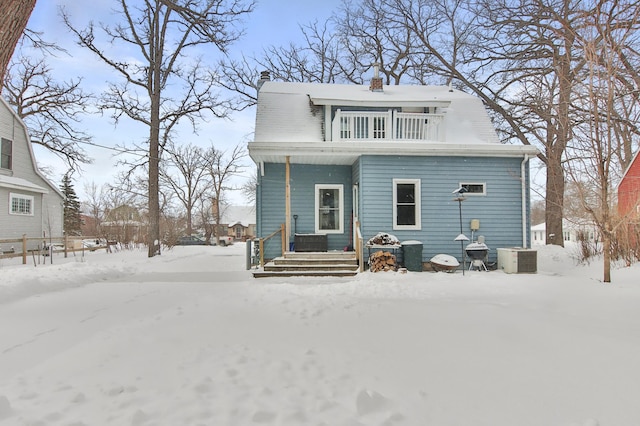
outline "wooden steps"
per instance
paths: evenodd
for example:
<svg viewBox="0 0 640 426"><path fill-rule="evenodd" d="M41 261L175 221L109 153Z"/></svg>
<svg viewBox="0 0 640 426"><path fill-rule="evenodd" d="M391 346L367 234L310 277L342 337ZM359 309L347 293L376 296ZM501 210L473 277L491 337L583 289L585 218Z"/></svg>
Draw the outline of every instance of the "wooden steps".
<svg viewBox="0 0 640 426"><path fill-rule="evenodd" d="M284 256L276 258L264 265L264 268L253 271L254 278L273 277L304 276L353 276L357 274L359 269L355 252L349 252L332 251L328 252L286 252Z"/></svg>

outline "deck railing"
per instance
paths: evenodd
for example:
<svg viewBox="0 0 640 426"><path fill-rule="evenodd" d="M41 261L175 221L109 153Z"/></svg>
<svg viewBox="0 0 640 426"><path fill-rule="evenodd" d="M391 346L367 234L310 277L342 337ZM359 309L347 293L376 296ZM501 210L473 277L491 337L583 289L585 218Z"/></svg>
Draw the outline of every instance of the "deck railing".
<svg viewBox="0 0 640 426"><path fill-rule="evenodd" d="M335 114L332 124L332 141L393 140L433 141L444 142L443 114L417 113L409 113L390 110L385 112L345 111L338 109Z"/></svg>
<svg viewBox="0 0 640 426"><path fill-rule="evenodd" d="M265 263L264 256L264 248L265 242L279 234L280 234L281 238L282 250L282 255L284 255L285 249L286 239L285 228L285 224L281 224L279 229L275 231L266 237L260 238L258 242L259 258L259 266L263 268Z"/></svg>

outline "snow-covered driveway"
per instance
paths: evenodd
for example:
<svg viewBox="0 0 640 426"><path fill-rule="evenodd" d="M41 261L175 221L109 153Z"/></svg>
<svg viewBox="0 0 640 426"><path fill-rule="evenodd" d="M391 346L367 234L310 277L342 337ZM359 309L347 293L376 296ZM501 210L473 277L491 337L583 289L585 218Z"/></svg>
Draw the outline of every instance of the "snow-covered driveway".
<svg viewBox="0 0 640 426"><path fill-rule="evenodd" d="M398 273L362 274L356 278L276 279L254 280L244 268L244 245L227 247L178 247L150 260L141 252L126 252L113 255L88 255L85 260L31 268L2 267L5 302L0 307L0 425L431 425L640 426L640 308L640 289L631 270L620 271L619 284L603 286L584 268L570 269L564 277L554 269L554 256L548 259L549 270L533 275L509 275L498 272L466 274ZM30 295L16 289L21 285L32 290ZM557 258L565 270L569 259Z"/></svg>

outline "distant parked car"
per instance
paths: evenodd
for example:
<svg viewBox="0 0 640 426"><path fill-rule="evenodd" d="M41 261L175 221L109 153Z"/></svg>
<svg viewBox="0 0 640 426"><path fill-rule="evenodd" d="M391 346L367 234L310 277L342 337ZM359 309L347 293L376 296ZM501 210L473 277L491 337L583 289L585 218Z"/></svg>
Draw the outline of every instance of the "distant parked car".
<svg viewBox="0 0 640 426"><path fill-rule="evenodd" d="M178 238L176 245L206 245L205 241L197 237L193 236L183 236Z"/></svg>
<svg viewBox="0 0 640 426"><path fill-rule="evenodd" d="M221 246L225 246L233 244L233 237L224 235L218 237L218 244Z"/></svg>

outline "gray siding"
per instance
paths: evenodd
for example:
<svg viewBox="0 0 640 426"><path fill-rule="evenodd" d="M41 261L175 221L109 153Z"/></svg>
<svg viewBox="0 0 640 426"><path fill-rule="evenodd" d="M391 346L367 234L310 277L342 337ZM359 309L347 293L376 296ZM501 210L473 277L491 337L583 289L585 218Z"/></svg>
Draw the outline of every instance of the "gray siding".
<svg viewBox="0 0 640 426"><path fill-rule="evenodd" d="M352 170L350 166L330 166L299 164L292 164L290 168L291 186L291 215L298 215L297 225L295 230L293 216L291 220L292 234L297 230L298 233L313 233L315 229L315 184L343 184L344 204L344 211L343 234L328 234L328 250L341 250L350 243L352 194L351 186ZM264 176L259 176L258 205L258 237L264 237L279 229L280 225L285 222L285 164L266 163L264 167ZM265 248L265 258L271 258L278 256L281 252L281 239L277 237L270 240Z"/></svg>
<svg viewBox="0 0 640 426"><path fill-rule="evenodd" d="M0 170L1 174L8 177L23 179L42 188L47 192L42 193L24 188L19 189L0 187L0 239L5 239L21 238L24 233L31 238L37 238L42 237L45 231L47 236L61 237L63 233L63 220L62 197L55 187L37 171L27 132L22 121L18 119L10 108L4 101L0 101L0 136L7 139L12 140L12 170ZM14 193L34 197L34 216L27 216L9 215L9 193Z"/></svg>
<svg viewBox="0 0 640 426"><path fill-rule="evenodd" d="M459 206L452 193L461 181L486 183L486 196L468 195L462 205L462 219L463 233L471 239L470 221L478 218L480 222L480 230L473 236L484 235L490 249L490 261L496 261L496 248L522 246L522 214L520 169L522 158L499 158L364 156L360 159L359 183L361 200L360 218L364 242L379 232L389 232L402 240L418 240L423 242L423 261L439 253L446 253L461 258L460 243L453 241L460 232ZM421 179L421 217L422 225L420 230L393 230L393 183L393 178Z"/></svg>

